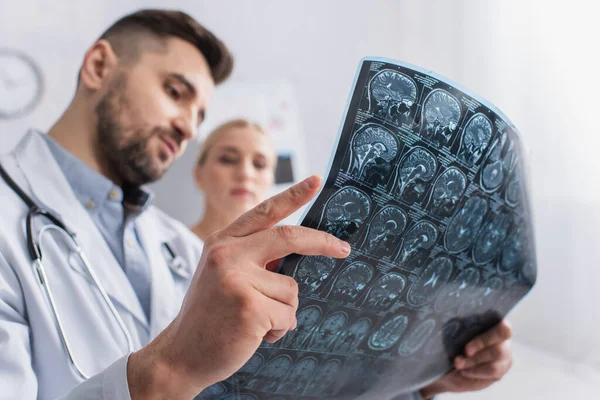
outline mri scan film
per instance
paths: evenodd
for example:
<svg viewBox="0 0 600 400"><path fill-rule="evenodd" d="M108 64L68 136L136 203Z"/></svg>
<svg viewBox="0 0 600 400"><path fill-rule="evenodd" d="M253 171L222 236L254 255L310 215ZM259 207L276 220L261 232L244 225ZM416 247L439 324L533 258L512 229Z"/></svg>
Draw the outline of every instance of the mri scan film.
<svg viewBox="0 0 600 400"><path fill-rule="evenodd" d="M536 282L537 266L527 182L524 144L514 124L493 105L452 81L418 67L388 59L366 58L360 63L321 190L305 210L300 225L323 231L349 242L353 250L345 260L318 255L289 255L281 261L276 272L293 277L299 285L299 302L296 328L274 343L263 342L243 367L229 378L210 387L198 395L197 399L309 400L314 399L352 400L391 399L396 394L417 389L451 371L453 358L464 351L464 345L499 322L528 294Z"/></svg>

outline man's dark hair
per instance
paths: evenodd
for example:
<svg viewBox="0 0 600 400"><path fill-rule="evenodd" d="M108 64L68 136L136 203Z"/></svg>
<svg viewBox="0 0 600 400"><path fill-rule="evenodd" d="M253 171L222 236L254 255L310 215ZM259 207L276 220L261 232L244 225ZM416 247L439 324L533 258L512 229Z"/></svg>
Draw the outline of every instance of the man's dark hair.
<svg viewBox="0 0 600 400"><path fill-rule="evenodd" d="M163 45L162 40L171 37L176 37L193 44L207 60L215 85L227 80L233 69L233 57L224 43L215 36L193 18L184 12L172 10L145 9L125 16L118 20L103 33L100 38L108 41L117 55L127 62L134 62L148 47L142 44L153 44L155 48Z"/></svg>

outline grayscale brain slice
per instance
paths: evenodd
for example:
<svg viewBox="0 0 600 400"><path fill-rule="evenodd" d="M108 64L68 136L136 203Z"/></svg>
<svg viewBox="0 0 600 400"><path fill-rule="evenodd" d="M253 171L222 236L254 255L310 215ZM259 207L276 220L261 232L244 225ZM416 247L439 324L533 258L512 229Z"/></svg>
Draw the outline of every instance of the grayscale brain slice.
<svg viewBox="0 0 600 400"><path fill-rule="evenodd" d="M417 89L413 81L403 74L392 70L384 70L375 75L371 82L371 92L374 98L379 101L392 100L399 102L407 99L415 101L417 93Z"/></svg>
<svg viewBox="0 0 600 400"><path fill-rule="evenodd" d="M495 162L487 163L485 166L482 173L482 182L484 187L488 190L494 190L498 188L502 184L504 177L504 173L502 167L502 163L499 161L493 161Z"/></svg>
<svg viewBox="0 0 600 400"><path fill-rule="evenodd" d="M373 171L389 168L389 165L398 153L398 143L395 134L380 125L374 124L369 124L362 127L356 132L352 142L352 153L350 167L348 172L359 179L367 179Z"/></svg>
<svg viewBox="0 0 600 400"><path fill-rule="evenodd" d="M432 301L439 292L450 279L453 269L453 264L449 257L443 256L439 256L430 263L419 276L411 287L408 293L407 299L409 303L414 306L422 306Z"/></svg>
<svg viewBox="0 0 600 400"><path fill-rule="evenodd" d="M261 354L255 353L244 365L240 370L240 372L250 373L254 373L262 366L264 362L264 358Z"/></svg>
<svg viewBox="0 0 600 400"><path fill-rule="evenodd" d="M266 363L256 374L256 375L247 382L246 387L252 389L263 391L275 391L281 382L290 369L292 364L291 358L286 355L281 355Z"/></svg>
<svg viewBox="0 0 600 400"><path fill-rule="evenodd" d="M473 196L466 201L462 208L457 211L448 226L445 236L445 244L448 251L454 253L463 251L470 247L474 240L483 222L487 209L487 202L479 196Z"/></svg>
<svg viewBox="0 0 600 400"><path fill-rule="evenodd" d="M463 134L462 146L458 158L472 165L480 159L490 142L493 130L492 123L485 115L478 113L473 116L466 124Z"/></svg>
<svg viewBox="0 0 600 400"><path fill-rule="evenodd" d="M297 323L297 328L294 330L287 333L281 341L282 343L282 347L293 348L302 347L308 337L321 318L322 312L318 306L313 305L309 305L300 310L296 315Z"/></svg>
<svg viewBox="0 0 600 400"><path fill-rule="evenodd" d="M483 284L480 292L477 297L481 301L483 308L489 308L493 307L495 301L500 293L501 293L504 286L504 280L497 276L492 276Z"/></svg>
<svg viewBox="0 0 600 400"><path fill-rule="evenodd" d="M400 345L399 350L400 354L407 355L413 354L417 352L430 337L436 325L435 321L433 319L429 319L422 322L418 325L405 337Z"/></svg>
<svg viewBox="0 0 600 400"><path fill-rule="evenodd" d="M232 393L221 399L222 400L258 400L257 397L251 394L239 393Z"/></svg>
<svg viewBox="0 0 600 400"><path fill-rule="evenodd" d="M297 315L297 319L298 325L311 326L315 325L318 321L321 315L321 311L319 307L312 305L306 307L299 311Z"/></svg>
<svg viewBox="0 0 600 400"><path fill-rule="evenodd" d="M385 350L393 346L400 338L403 334L408 324L408 316L401 314L399 314L388 320L369 337L369 347L374 350Z"/></svg>
<svg viewBox="0 0 600 400"><path fill-rule="evenodd" d="M358 261L351 264L342 271L336 279L332 289L334 295L342 295L354 298L364 290L374 275L373 269L369 264L359 261Z"/></svg>
<svg viewBox="0 0 600 400"><path fill-rule="evenodd" d="M314 332L310 341L309 348L313 350L327 350L335 340L346 324L348 317L346 313L339 311L327 317L321 324L318 329Z"/></svg>
<svg viewBox="0 0 600 400"><path fill-rule="evenodd" d="M426 221L421 221L416 224L407 234L402 245L402 249L400 253L400 258L401 262L405 262L410 257L416 253L420 249L428 249L434 246L437 239L438 232L434 225L430 222Z"/></svg>
<svg viewBox="0 0 600 400"><path fill-rule="evenodd" d="M393 272L385 275L378 280L372 287L366 301L366 306L372 309L388 309L400 295L406 286L406 279L398 273Z"/></svg>
<svg viewBox="0 0 600 400"><path fill-rule="evenodd" d="M454 279L452 283L444 288L443 293L436 299L435 306L439 311L448 311L455 308L458 308L464 300L471 300L470 295L472 295L476 290L481 277L481 273L477 268L469 267L460 272Z"/></svg>
<svg viewBox="0 0 600 400"><path fill-rule="evenodd" d="M285 379L280 385L277 391L281 393L299 394L303 392L317 368L318 364L317 360L312 357L307 357L296 363L291 370Z"/></svg>
<svg viewBox="0 0 600 400"><path fill-rule="evenodd" d="M437 168L437 161L431 152L423 148L419 147L412 150L402 163L399 173L398 186L399 195L402 196L408 186L414 183L418 180L425 182L430 181L433 177Z"/></svg>
<svg viewBox="0 0 600 400"><path fill-rule="evenodd" d="M527 241L526 231L523 223L519 223L511 234L507 238L504 244L500 260L500 266L501 272L510 272L518 268L524 262L526 257Z"/></svg>
<svg viewBox="0 0 600 400"><path fill-rule="evenodd" d="M293 274L299 285L300 293L311 293L318 289L330 275L335 266L335 259L324 256L306 256L301 259Z"/></svg>
<svg viewBox="0 0 600 400"><path fill-rule="evenodd" d="M407 223L407 218L405 213L397 207L393 206L387 206L376 215L371 222L368 237L369 243L366 244L370 248L374 248L382 238L388 235L398 235L404 231Z"/></svg>
<svg viewBox="0 0 600 400"><path fill-rule="evenodd" d="M197 400L215 400L220 399L222 395L223 395L227 392L227 388L221 383L217 383L210 386L203 391L202 391L200 395L195 398Z"/></svg>
<svg viewBox="0 0 600 400"><path fill-rule="evenodd" d="M322 395L325 390L333 383L337 375L341 369L341 361L333 359L328 361L320 367L314 375L311 382L305 390L305 394L311 394Z"/></svg>
<svg viewBox="0 0 600 400"><path fill-rule="evenodd" d="M461 114L460 106L456 98L445 91L439 89L433 91L428 97L424 105L425 119L430 123L437 121L443 126L447 126L451 123L457 125Z"/></svg>
<svg viewBox="0 0 600 400"><path fill-rule="evenodd" d="M371 206L368 196L360 190L351 187L347 187L340 190L330 198L326 206L325 215L327 222L327 231L337 237L345 237L354 233L362 224L369 214Z"/></svg>
<svg viewBox="0 0 600 400"><path fill-rule="evenodd" d="M454 196L459 196L463 192L466 187L466 177L462 171L455 167L451 167L444 172L440 177L437 184L434 190L434 196L437 198L449 197Z"/></svg>
<svg viewBox="0 0 600 400"><path fill-rule="evenodd" d="M355 151L366 148L363 146L370 146L368 150L374 150L376 156L380 157L389 162L397 155L398 149L398 144L394 134L384 127L375 124L371 124L362 129L357 132L353 143ZM378 148L374 148L377 143L383 145Z"/></svg>
<svg viewBox="0 0 600 400"><path fill-rule="evenodd" d="M502 245L506 237L510 223L509 217L504 213L501 212L497 214L494 214L490 220L485 224L478 237L473 252L473 259L479 263L486 263L491 261L496 258L499 253L502 249Z"/></svg>
<svg viewBox="0 0 600 400"><path fill-rule="evenodd" d="M371 328L371 324L370 320L365 318L355 322L339 335L333 348L333 352L340 352L349 353L353 351L367 335Z"/></svg>
<svg viewBox="0 0 600 400"><path fill-rule="evenodd" d="M453 167L450 167L443 173L439 177L434 187L433 192L434 207L437 208L445 203L453 205L457 203L465 190L467 185L467 180L465 174L457 168Z"/></svg>
<svg viewBox="0 0 600 400"><path fill-rule="evenodd" d="M511 174L517 162L517 154L514 141L510 137L508 131L502 131L494 140L491 146L490 153L483 168L481 175L481 184L484 189L490 192L498 189L502 184L507 176Z"/></svg>
<svg viewBox="0 0 600 400"><path fill-rule="evenodd" d="M515 174L508 184L506 188L506 192L505 197L506 197L506 201L509 205L513 207L517 205L519 201L520 189L520 179L519 175Z"/></svg>
<svg viewBox="0 0 600 400"><path fill-rule="evenodd" d="M414 175L417 170L419 171L418 179L424 181L428 181L432 179L435 173L437 166L437 161L431 152L423 148L417 148L410 153L403 163L401 173L402 176L409 176Z"/></svg>

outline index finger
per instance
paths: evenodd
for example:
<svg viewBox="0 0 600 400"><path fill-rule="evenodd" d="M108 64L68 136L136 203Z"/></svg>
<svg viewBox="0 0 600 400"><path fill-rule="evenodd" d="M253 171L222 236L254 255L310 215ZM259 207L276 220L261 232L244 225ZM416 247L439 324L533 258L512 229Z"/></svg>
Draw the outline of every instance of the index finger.
<svg viewBox="0 0 600 400"><path fill-rule="evenodd" d="M507 320L503 320L492 328L470 341L465 347L465 354L470 357L476 354L485 348L500 343L509 339L512 335L512 330L510 325Z"/></svg>
<svg viewBox="0 0 600 400"><path fill-rule="evenodd" d="M274 227L278 222L292 214L301 207L309 202L316 194L321 184L321 177L314 175L305 180L266 200L244 214L223 230L223 233L232 237L242 237Z"/></svg>

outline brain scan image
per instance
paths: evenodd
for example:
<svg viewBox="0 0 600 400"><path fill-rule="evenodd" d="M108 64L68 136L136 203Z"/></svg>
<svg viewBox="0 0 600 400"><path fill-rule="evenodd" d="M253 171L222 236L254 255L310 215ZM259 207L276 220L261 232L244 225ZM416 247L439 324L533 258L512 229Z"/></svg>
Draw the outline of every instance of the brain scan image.
<svg viewBox="0 0 600 400"><path fill-rule="evenodd" d="M409 189L415 194L412 195L418 199L425 193L426 189L425 184L433 178L437 169L437 163L436 159L431 152L421 147L416 147L406 156L405 156L398 169L398 175L396 183L396 189L397 193L400 198L407 197Z"/></svg>
<svg viewBox="0 0 600 400"><path fill-rule="evenodd" d="M272 344L262 343L256 352L262 356L243 368L241 382L222 382L227 390L219 400L236 390L257 396L257 400L366 399L390 399L426 386L452 370L454 357L463 353L465 344L506 317L507 312L528 293L537 279L536 240L527 172L526 146L518 130L496 107L440 75L410 65L378 57L361 59L321 186L300 211L298 226L334 236L350 244L348 258L324 251L295 251L281 259L275 271L298 283L297 326Z"/></svg>
<svg viewBox="0 0 600 400"><path fill-rule="evenodd" d="M259 391L274 392L277 388L280 385L290 369L292 364L291 358L286 355L281 355L268 362L258 371L254 377L247 382L245 386L247 389L251 389Z"/></svg>
<svg viewBox="0 0 600 400"><path fill-rule="evenodd" d="M457 129L459 121L461 117L461 108L459 102L456 98L446 91L441 89L434 89L427 97L424 102L422 110L421 127L420 135L438 146L443 146L449 143L450 139Z"/></svg>
<svg viewBox="0 0 600 400"><path fill-rule="evenodd" d="M470 302L464 303L461 309L461 314L467 315L474 312L476 306L478 310L489 310L494 308L496 302L504 287L504 280L497 276L492 276L484 282L474 298Z"/></svg>
<svg viewBox="0 0 600 400"><path fill-rule="evenodd" d="M458 159L470 166L474 165L481 159L482 155L489 145L492 135L493 129L492 122L483 113L477 113L470 118L463 130L460 147L458 154Z"/></svg>
<svg viewBox="0 0 600 400"><path fill-rule="evenodd" d="M485 200L480 197L474 196L467 200L461 209L453 217L447 228L444 239L446 249L451 253L457 253L467 250L473 243L482 224L487 211L487 204Z"/></svg>
<svg viewBox="0 0 600 400"><path fill-rule="evenodd" d="M471 301L475 292L477 291L481 276L480 270L474 267L470 267L463 270L454 278L453 282L445 287L435 301L435 308L439 311L444 312L457 309L460 305L466 301Z"/></svg>
<svg viewBox="0 0 600 400"><path fill-rule="evenodd" d="M323 256L306 256L301 259L296 268L293 275L297 282L299 289L299 293L306 295L314 292L319 288L320 288L330 275L335 266L335 259Z"/></svg>
<svg viewBox="0 0 600 400"><path fill-rule="evenodd" d="M349 325L338 337L333 347L333 352L348 354L352 353L369 333L371 330L371 322L368 318L363 318Z"/></svg>
<svg viewBox="0 0 600 400"><path fill-rule="evenodd" d="M399 347L399 353L402 355L410 355L416 353L430 337L435 329L436 325L435 321L432 319L428 319L416 325L403 339Z"/></svg>
<svg viewBox="0 0 600 400"><path fill-rule="evenodd" d="M355 134L351 147L351 161L349 173L355 177L369 183L374 186L380 183L386 184L392 170L392 162L398 154L398 144L396 136L386 128L376 124L368 124L359 129Z"/></svg>
<svg viewBox="0 0 600 400"><path fill-rule="evenodd" d="M466 176L462 171L455 167L450 167L439 176L434 185L429 204L433 214L439 217L446 217L452 215L458 202L459 202L467 186L467 180Z"/></svg>
<svg viewBox="0 0 600 400"><path fill-rule="evenodd" d="M364 222L370 213L371 205L370 199L365 193L358 189L351 187L345 187L336 192L327 202L324 212L326 227L326 231L340 239L347 240L353 236Z"/></svg>
<svg viewBox="0 0 600 400"><path fill-rule="evenodd" d="M202 394L195 397L194 400L219 400L227 392L227 388L221 383L217 383L210 386L200 393Z"/></svg>
<svg viewBox="0 0 600 400"><path fill-rule="evenodd" d="M368 344L371 349L376 351L380 351L388 349L396 344L405 331L407 327L409 320L407 316L402 314L397 314L387 321L376 330L372 334L369 338Z"/></svg>
<svg viewBox="0 0 600 400"><path fill-rule="evenodd" d="M423 256L422 252L429 250L434 246L438 236L438 232L435 226L431 222L425 221L420 221L406 234L398 255L398 262L407 266L416 267L420 266L420 262L422 261L419 256Z"/></svg>
<svg viewBox="0 0 600 400"><path fill-rule="evenodd" d="M430 262L428 266L423 271L415 281L409 290L407 297L408 303L413 306L418 307L422 306L432 301L443 287L447 284L450 279L453 269L453 265L451 259L446 256L439 256Z"/></svg>
<svg viewBox="0 0 600 400"><path fill-rule="evenodd" d="M313 395L322 396L330 391L330 387L334 384L341 369L341 361L334 359L326 362L319 367L316 373L315 373L311 382L306 388L304 395Z"/></svg>
<svg viewBox="0 0 600 400"><path fill-rule="evenodd" d="M366 288L373 277L374 273L373 267L364 262L358 261L351 264L341 271L335 280L327 296L329 300L350 303L356 301L358 297Z"/></svg>
<svg viewBox="0 0 600 400"><path fill-rule="evenodd" d="M512 177L506 186L505 199L508 205L515 207L518 205L520 196L520 176L514 173Z"/></svg>
<svg viewBox="0 0 600 400"><path fill-rule="evenodd" d="M375 115L394 125L410 124L410 114L417 98L417 88L415 82L408 76L397 71L386 69L375 74L369 83L368 91L369 95L369 110Z"/></svg>
<svg viewBox="0 0 600 400"><path fill-rule="evenodd" d="M449 320L443 327L430 337L428 342L424 349L424 354L427 356L435 356L449 351L449 344L454 342L461 332L463 325L459 320Z"/></svg>
<svg viewBox="0 0 600 400"><path fill-rule="evenodd" d="M258 400L257 397L251 394L239 393L232 393L221 399L222 400Z"/></svg>
<svg viewBox="0 0 600 400"><path fill-rule="evenodd" d="M473 250L473 260L480 264L487 263L495 259L502 250L502 245L506 237L510 223L509 217L504 213L493 214L493 215L489 221L483 226L475 243Z"/></svg>
<svg viewBox="0 0 600 400"><path fill-rule="evenodd" d="M406 278L400 274L395 272L392 272L385 275L375 282L371 288L362 306L364 308L377 312L389 311L389 309L395 302L403 291L406 285Z"/></svg>
<svg viewBox="0 0 600 400"><path fill-rule="evenodd" d="M294 394L300 394L303 392L310 381L317 368L318 364L317 360L312 357L308 357L301 360L294 365L286 378L280 385L278 391L279 393Z"/></svg>
<svg viewBox="0 0 600 400"><path fill-rule="evenodd" d="M370 357L359 355L353 355L348 357L345 364L344 379L340 384L341 388L340 393L346 393L351 392L358 393L362 393L367 389L375 384L376 380L381 376L385 366L385 362L378 362L374 359Z"/></svg>
<svg viewBox="0 0 600 400"><path fill-rule="evenodd" d="M281 339L282 343L282 347L295 349L302 348L305 343L322 316L322 310L317 306L311 305L303 308L298 311L296 316L297 322L297 326L295 330L289 332Z"/></svg>
<svg viewBox="0 0 600 400"><path fill-rule="evenodd" d="M510 138L508 132L502 132L492 143L490 149L490 153L483 167L481 175L481 187L488 192L492 192L498 189L504 181L506 176L511 174L516 163L516 153L514 147L514 143Z"/></svg>
<svg viewBox="0 0 600 400"><path fill-rule="evenodd" d="M250 378L261 368L264 363L264 357L259 353L255 353L244 365L240 370L226 380L233 384L240 385L247 381Z"/></svg>
<svg viewBox="0 0 600 400"><path fill-rule="evenodd" d="M401 239L400 235L406 227L407 223L407 217L404 211L395 206L386 206L374 216L369 225L368 232L366 236L362 247L367 249L367 252L374 257L381 258L391 256L398 243Z"/></svg>
<svg viewBox="0 0 600 400"><path fill-rule="evenodd" d="M508 236L504 242L502 252L498 266L499 272L503 274L509 273L520 269L523 264L526 260L527 238L524 226L521 222L515 228Z"/></svg>
<svg viewBox="0 0 600 400"><path fill-rule="evenodd" d="M340 311L329 315L313 333L308 346L309 350L328 350L332 344L336 339L346 324L348 317L346 313Z"/></svg>

